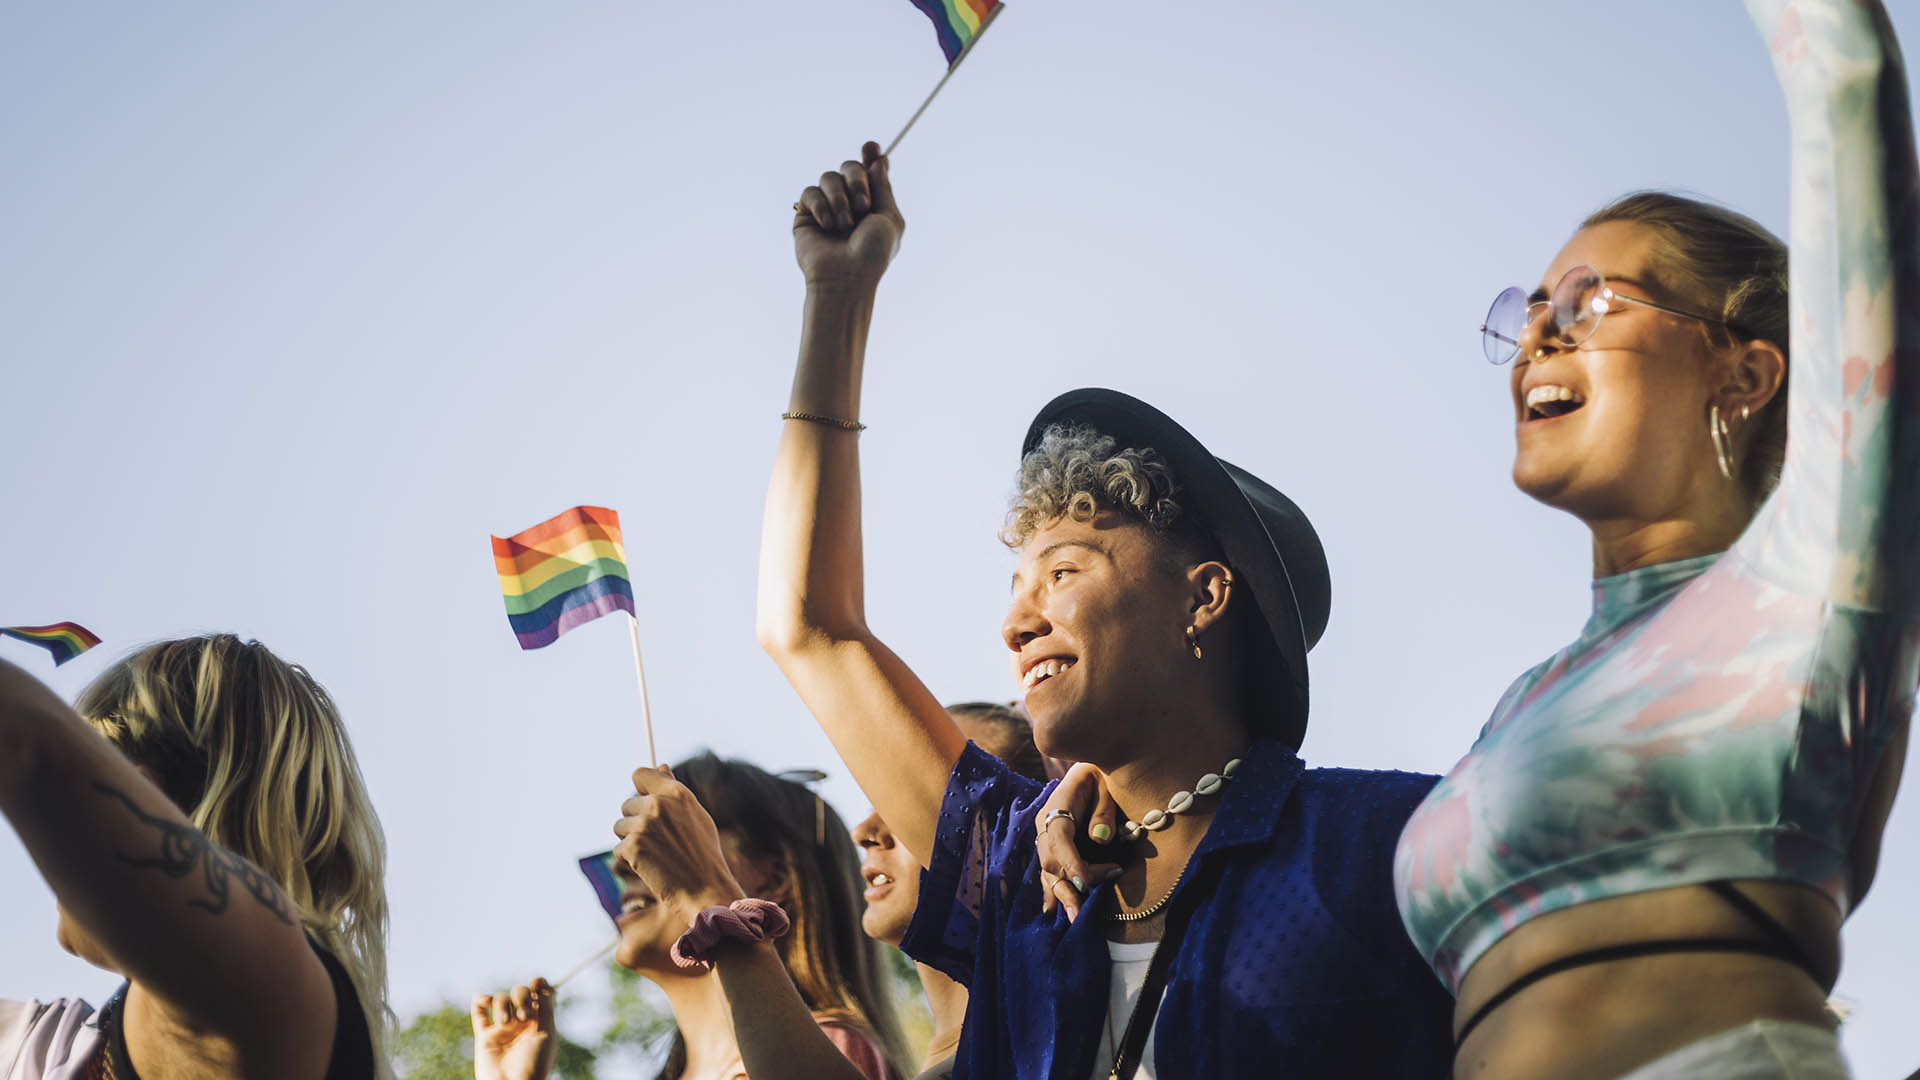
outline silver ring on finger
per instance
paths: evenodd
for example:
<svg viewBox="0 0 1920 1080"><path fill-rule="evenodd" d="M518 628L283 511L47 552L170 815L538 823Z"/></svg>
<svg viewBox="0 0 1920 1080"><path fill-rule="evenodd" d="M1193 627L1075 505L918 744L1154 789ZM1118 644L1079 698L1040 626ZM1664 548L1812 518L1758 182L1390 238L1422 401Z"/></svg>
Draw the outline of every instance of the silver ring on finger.
<svg viewBox="0 0 1920 1080"><path fill-rule="evenodd" d="M1040 829L1042 833L1047 832L1055 820L1064 819L1073 824L1077 827L1077 821L1070 811L1063 809L1054 809L1044 816Z"/></svg>

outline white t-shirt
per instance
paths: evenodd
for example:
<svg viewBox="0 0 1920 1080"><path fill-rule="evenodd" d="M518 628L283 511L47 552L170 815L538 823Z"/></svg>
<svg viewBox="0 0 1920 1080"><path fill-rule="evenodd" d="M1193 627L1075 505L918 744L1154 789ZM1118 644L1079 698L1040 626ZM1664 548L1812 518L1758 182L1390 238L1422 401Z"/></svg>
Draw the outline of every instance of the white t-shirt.
<svg viewBox="0 0 1920 1080"><path fill-rule="evenodd" d="M0 1080L74 1080L85 1075L104 1043L100 1014L83 1000L62 999L49 1003L0 1001Z"/></svg>
<svg viewBox="0 0 1920 1080"><path fill-rule="evenodd" d="M1119 1043L1124 1039L1126 1028L1144 985L1158 942L1120 943L1108 941L1107 946L1111 963L1109 994L1109 1010L1092 1080L1106 1080L1112 1069ZM1154 1038L1150 1029L1135 1075L1136 1080L1154 1080ZM1157 1016L1159 1004L1156 1003L1153 1015Z"/></svg>

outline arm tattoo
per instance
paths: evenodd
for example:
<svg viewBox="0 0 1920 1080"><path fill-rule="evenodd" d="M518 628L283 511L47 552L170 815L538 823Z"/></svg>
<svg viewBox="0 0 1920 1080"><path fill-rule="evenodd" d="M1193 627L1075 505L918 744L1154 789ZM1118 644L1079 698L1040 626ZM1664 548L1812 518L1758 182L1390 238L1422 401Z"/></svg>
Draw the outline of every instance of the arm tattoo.
<svg viewBox="0 0 1920 1080"><path fill-rule="evenodd" d="M115 856L132 867L157 869L178 880L193 874L197 865L203 865L203 875L209 898L189 900L187 904L218 914L227 910L231 882L237 880L242 888L270 913L288 925L295 925L290 903L275 882L259 868L230 851L214 845L202 832L190 826L156 817L144 812L129 796L113 787L93 780L92 786L103 794L121 802L133 816L159 833L160 852L157 857L143 858L116 851Z"/></svg>

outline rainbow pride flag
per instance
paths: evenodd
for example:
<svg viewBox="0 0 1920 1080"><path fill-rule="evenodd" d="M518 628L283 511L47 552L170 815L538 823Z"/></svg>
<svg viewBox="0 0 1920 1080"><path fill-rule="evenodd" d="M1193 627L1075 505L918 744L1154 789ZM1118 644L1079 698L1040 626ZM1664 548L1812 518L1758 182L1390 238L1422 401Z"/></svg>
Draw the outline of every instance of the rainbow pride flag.
<svg viewBox="0 0 1920 1080"><path fill-rule="evenodd" d="M0 627L0 636L9 637L44 648L52 655L57 667L101 643L100 639L78 623L68 621L41 626Z"/></svg>
<svg viewBox="0 0 1920 1080"><path fill-rule="evenodd" d="M578 860L579 867L592 886L603 909L617 923L620 913L623 886L619 880L616 867L619 860L613 850L583 857Z"/></svg>
<svg viewBox="0 0 1920 1080"><path fill-rule="evenodd" d="M579 505L509 538L491 537L497 572L512 628L523 650L545 647L576 626L621 609L631 614L635 609L617 512L599 507Z"/></svg>
<svg viewBox="0 0 1920 1080"><path fill-rule="evenodd" d="M930 18L935 27L941 47L951 68L1001 5L999 0L912 0L915 6Z"/></svg>

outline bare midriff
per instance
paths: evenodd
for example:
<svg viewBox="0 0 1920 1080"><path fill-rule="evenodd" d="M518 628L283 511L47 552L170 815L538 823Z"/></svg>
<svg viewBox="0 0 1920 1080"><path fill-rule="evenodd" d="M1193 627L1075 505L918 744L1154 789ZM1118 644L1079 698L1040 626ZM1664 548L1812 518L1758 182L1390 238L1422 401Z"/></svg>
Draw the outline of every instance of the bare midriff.
<svg viewBox="0 0 1920 1080"><path fill-rule="evenodd" d="M1785 961L1755 954L1680 952L1601 962L1558 973L1526 988L1488 1015L1455 1054L1454 1080L1610 1080L1698 1040L1761 1018L1832 1027L1825 988L1805 971ZM1489 999L1526 974L1563 957L1612 945L1686 938L1765 940L1746 917L1701 886L1687 886L1598 900L1544 915L1524 923L1486 952L1465 976L1453 1015L1456 1031ZM1804 885L1744 880L1737 887L1785 926L1828 980L1840 965L1840 914L1826 896Z"/></svg>

